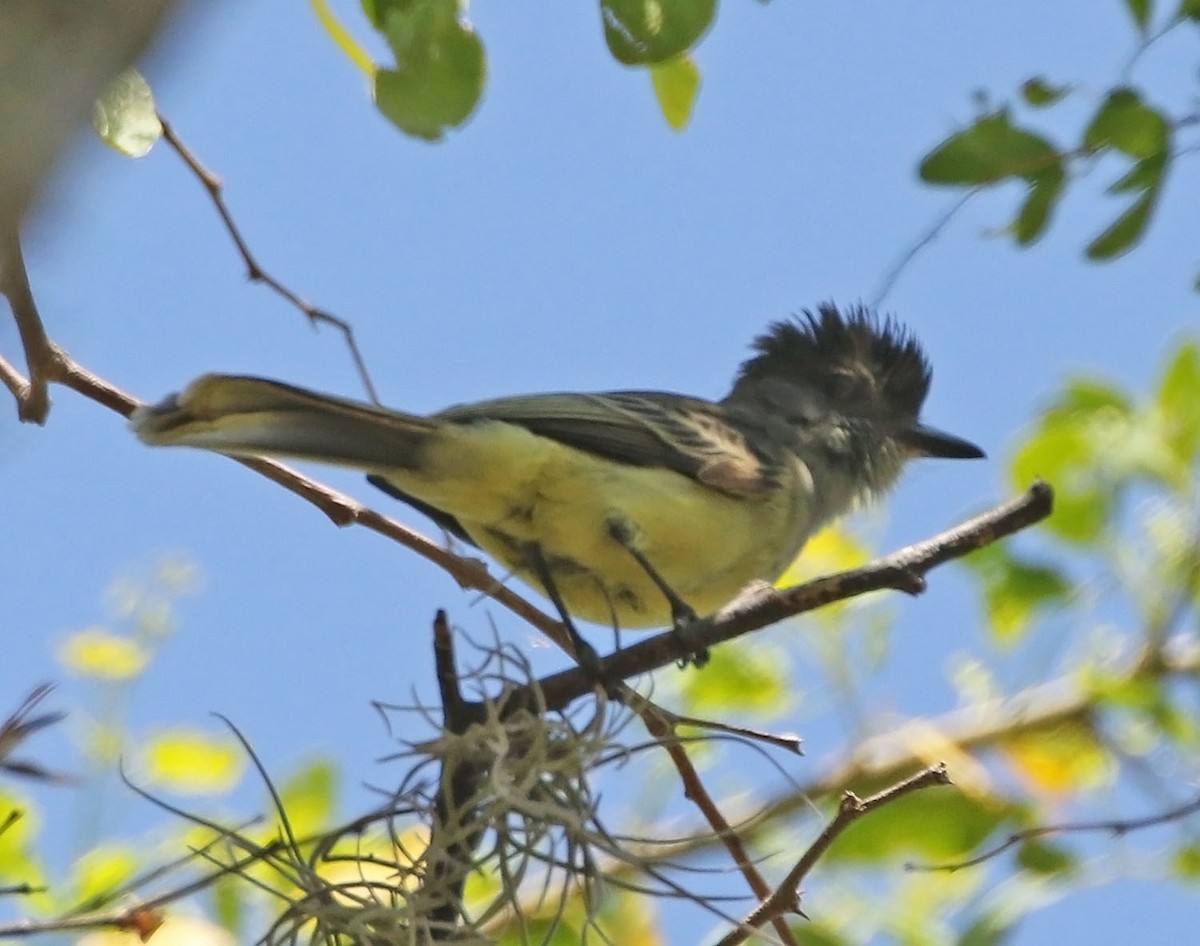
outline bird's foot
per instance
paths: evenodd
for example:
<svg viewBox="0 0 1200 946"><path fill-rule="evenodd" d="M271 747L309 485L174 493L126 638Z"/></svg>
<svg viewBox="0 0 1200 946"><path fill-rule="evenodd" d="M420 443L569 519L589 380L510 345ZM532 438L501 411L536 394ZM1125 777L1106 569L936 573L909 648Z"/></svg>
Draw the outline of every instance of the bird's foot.
<svg viewBox="0 0 1200 946"><path fill-rule="evenodd" d="M686 669L690 664L699 669L708 663L710 656L708 648L699 642L699 631L709 623L698 617L694 610L681 602L672 607L672 633L678 643L681 655L676 662L679 669Z"/></svg>
<svg viewBox="0 0 1200 946"><path fill-rule="evenodd" d="M564 622L574 650L575 659L579 667L591 680L594 684L603 688L610 697L615 697L618 683L610 678L605 662L598 652L575 628L573 621L568 620Z"/></svg>

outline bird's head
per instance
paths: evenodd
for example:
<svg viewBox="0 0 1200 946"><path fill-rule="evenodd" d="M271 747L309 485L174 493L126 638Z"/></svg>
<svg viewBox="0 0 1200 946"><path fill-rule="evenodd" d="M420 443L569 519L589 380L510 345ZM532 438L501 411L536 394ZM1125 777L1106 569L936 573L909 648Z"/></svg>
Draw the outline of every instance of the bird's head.
<svg viewBox="0 0 1200 946"><path fill-rule="evenodd" d="M919 343L906 329L890 317L881 318L867 307L855 306L844 313L828 302L794 319L775 323L753 343L755 354L742 365L726 403L729 407L763 412L773 418L777 433L789 432L794 444L805 449L822 449L832 460L865 466L871 491L888 486L906 459L921 456L948 458L978 458L985 454L974 444L921 423L919 415L931 383L931 367Z"/></svg>

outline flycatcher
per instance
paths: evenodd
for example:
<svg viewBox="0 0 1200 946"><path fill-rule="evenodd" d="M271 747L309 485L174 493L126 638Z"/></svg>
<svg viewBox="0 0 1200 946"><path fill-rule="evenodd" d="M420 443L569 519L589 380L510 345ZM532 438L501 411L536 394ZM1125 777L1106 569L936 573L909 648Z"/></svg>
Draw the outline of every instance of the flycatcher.
<svg viewBox="0 0 1200 946"><path fill-rule="evenodd" d="M570 616L615 627L684 626L697 615L711 614L754 579L777 580L813 533L856 503L887 491L911 457L978 458L984 455L974 444L921 424L919 414L931 382L931 368L918 342L898 323L857 306L843 315L830 303L790 321L777 322L756 340L728 395L718 402L653 391L542 394L483 401L421 417L253 377L205 375L159 405L137 409L130 424L146 444L196 446L235 456L265 455L311 460L364 470L373 484L424 513L451 533L481 548L535 587L543 588L574 634Z"/></svg>

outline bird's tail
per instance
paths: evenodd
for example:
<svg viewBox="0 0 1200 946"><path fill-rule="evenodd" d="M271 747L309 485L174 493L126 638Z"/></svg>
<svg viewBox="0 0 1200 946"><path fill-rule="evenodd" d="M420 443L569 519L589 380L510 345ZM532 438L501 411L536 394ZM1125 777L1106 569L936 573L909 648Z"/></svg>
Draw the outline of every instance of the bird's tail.
<svg viewBox="0 0 1200 946"><path fill-rule="evenodd" d="M139 407L130 417L131 427L143 442L154 445L181 445L198 447L233 455L262 455L305 459L368 470L418 468L424 447L443 425L432 420L249 376L205 375L157 405Z"/></svg>

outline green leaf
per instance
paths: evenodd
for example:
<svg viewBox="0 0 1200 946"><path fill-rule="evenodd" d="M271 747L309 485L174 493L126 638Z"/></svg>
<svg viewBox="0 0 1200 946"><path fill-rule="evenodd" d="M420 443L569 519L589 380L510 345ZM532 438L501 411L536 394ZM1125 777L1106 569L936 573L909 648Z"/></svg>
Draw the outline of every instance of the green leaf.
<svg viewBox="0 0 1200 946"><path fill-rule="evenodd" d="M1156 397L1163 438L1181 462L1190 465L1200 452L1200 342L1193 338L1180 344L1165 371Z"/></svg>
<svg viewBox="0 0 1200 946"><path fill-rule="evenodd" d="M600 8L606 42L613 57L625 65L640 65L662 63L691 49L710 27L716 10L716 0L601 0Z"/></svg>
<svg viewBox="0 0 1200 946"><path fill-rule="evenodd" d="M411 0L362 0L362 8L372 26L378 30L382 30L386 14L394 8L402 12L411 4Z"/></svg>
<svg viewBox="0 0 1200 946"><path fill-rule="evenodd" d="M1167 698L1164 692L1164 699L1154 707L1151 717L1157 731L1165 738L1179 747L1193 753L1200 739L1200 725L1189 708L1181 708Z"/></svg>
<svg viewBox="0 0 1200 946"><path fill-rule="evenodd" d="M1077 859L1066 849L1039 839L1030 839L1020 845L1016 859L1019 866L1025 870L1042 875L1061 875L1074 873L1077 869Z"/></svg>
<svg viewBox="0 0 1200 946"><path fill-rule="evenodd" d="M793 928L797 941L807 946L853 946L855 940L847 939L847 932L835 918L830 918L830 922L824 922L814 914L814 918L806 918L801 926L796 926L793 921ZM808 904L802 898L802 909L808 908Z"/></svg>
<svg viewBox="0 0 1200 946"><path fill-rule="evenodd" d="M215 737L196 729L182 728L159 734L151 739L145 749L145 762L150 776L156 783L166 786L172 791L184 794L219 794L231 790L242 776L245 760L241 747L227 736Z"/></svg>
<svg viewBox="0 0 1200 946"><path fill-rule="evenodd" d="M788 659L785 651L762 641L726 643L714 650L704 673L687 674L682 695L690 715L709 716L736 711L743 714L777 715L788 708L792 700Z"/></svg>
<svg viewBox="0 0 1200 946"><path fill-rule="evenodd" d="M686 127L691 117L700 83L700 73L691 58L684 53L663 63L650 65L650 73L654 89L661 111L672 129L679 131Z"/></svg>
<svg viewBox="0 0 1200 946"><path fill-rule="evenodd" d="M1015 177L1025 178L1034 184L1043 174L1064 174L1061 154L1047 139L1013 125L1006 110L1000 110L979 119L970 127L946 139L923 158L919 168L920 176L926 183L959 186L984 185Z"/></svg>
<svg viewBox="0 0 1200 946"><path fill-rule="evenodd" d="M247 912L246 894L247 886L242 878L234 875L225 875L220 877L213 883L211 895L213 905L212 914L220 926L236 935L240 931ZM235 941L242 941L239 936Z"/></svg>
<svg viewBox="0 0 1200 946"><path fill-rule="evenodd" d="M1134 163L1129 170L1106 189L1107 194L1115 195L1140 192L1155 189L1161 186L1171 159L1169 154L1165 152Z"/></svg>
<svg viewBox="0 0 1200 946"><path fill-rule="evenodd" d="M1151 0L1125 0L1126 6L1132 18L1140 31L1145 32L1149 25L1151 14Z"/></svg>
<svg viewBox="0 0 1200 946"><path fill-rule="evenodd" d="M311 835L325 828L333 812L336 798L337 775L336 768L328 761L318 760L303 768L285 782L279 791L286 814L294 832L298 835Z"/></svg>
<svg viewBox="0 0 1200 946"><path fill-rule="evenodd" d="M1200 0L1182 0L1176 15L1177 19L1190 20L1200 23Z"/></svg>
<svg viewBox="0 0 1200 946"><path fill-rule="evenodd" d="M1092 378L1073 378L1066 383L1063 390L1046 410L1045 415L1052 420L1070 419L1086 421L1101 420L1114 417L1126 420L1133 418L1136 406L1126 392L1112 384Z"/></svg>
<svg viewBox="0 0 1200 946"><path fill-rule="evenodd" d="M1044 524L1045 528L1066 541L1083 544L1090 543L1101 534L1110 516L1113 497L1099 486L1091 473L1095 461L1093 440L1082 420L1045 418L1041 427L1020 448L1012 460L1010 471L1011 480L1018 489L1025 489L1035 478L1043 478L1055 488L1054 510Z"/></svg>
<svg viewBox="0 0 1200 946"><path fill-rule="evenodd" d="M933 788L908 795L872 812L849 827L830 848L826 862L876 863L895 858L911 858L939 862L960 858L969 854L1013 814L1011 808L997 799L976 797L955 786Z"/></svg>
<svg viewBox="0 0 1200 946"><path fill-rule="evenodd" d="M1044 232L1053 210L1062 194L1066 176L1061 166L1057 165L1037 175L1031 181L1027 196L1013 225L1014 235L1019 245L1028 245L1037 240Z"/></svg>
<svg viewBox="0 0 1200 946"><path fill-rule="evenodd" d="M806 946L852 946L855 941L847 938L847 930L840 930L835 927L842 926L834 919L827 923L815 918L811 920L806 919L799 928L794 928L797 941ZM802 908L807 907L807 903L802 903Z"/></svg>
<svg viewBox="0 0 1200 946"><path fill-rule="evenodd" d="M75 889L72 898L77 909L93 909L110 898L112 893L122 886L135 875L142 864L133 850L115 845L106 845L87 852L74 861L72 882Z"/></svg>
<svg viewBox="0 0 1200 946"><path fill-rule="evenodd" d="M1126 709L1141 710L1149 710L1162 700L1162 680L1142 677L1117 676L1100 676L1091 681L1091 692L1098 702Z"/></svg>
<svg viewBox="0 0 1200 946"><path fill-rule="evenodd" d="M1145 105L1137 91L1130 87L1120 87L1110 92L1095 114L1084 134L1084 145L1092 149L1113 148L1136 160L1142 160L1162 154L1168 147L1170 135L1169 121L1159 112Z"/></svg>
<svg viewBox="0 0 1200 946"><path fill-rule="evenodd" d="M980 916L966 929L958 940L957 946L1000 946L1011 938L1016 929L1016 924L992 912L986 912Z"/></svg>
<svg viewBox="0 0 1200 946"><path fill-rule="evenodd" d="M1138 193L1138 197L1119 217L1087 246L1086 255L1093 260L1108 260L1125 253L1142 238L1157 202L1157 197L1169 165L1171 136L1170 124L1162 114L1146 105L1137 91L1129 86L1111 91L1095 114L1084 135L1084 145L1092 150L1113 149L1135 160L1133 166L1108 189L1111 194Z"/></svg>
<svg viewBox="0 0 1200 946"><path fill-rule="evenodd" d="M625 946L659 946L667 941L658 934L659 916L654 898L647 897L638 892L613 885L599 900L599 911L592 914L597 922L593 930L587 928L592 924L585 922L581 937L574 942L579 945L596 943L621 944ZM586 912L586 894L579 904ZM592 937L593 931L601 935Z"/></svg>
<svg viewBox="0 0 1200 946"><path fill-rule="evenodd" d="M1183 845L1175 853L1172 859L1172 871L1182 879L1194 882L1200 881L1200 843L1191 842Z"/></svg>
<svg viewBox="0 0 1200 946"><path fill-rule="evenodd" d="M1011 474L1014 484L1023 489L1033 477L1040 475L1056 488L1055 510L1044 526L1067 541L1085 543L1096 540L1109 520L1119 495L1126 486L1141 479L1179 489L1185 469L1162 434L1157 413L1135 408L1121 391L1103 383L1074 381L1045 412L1040 423L1012 459Z"/></svg>
<svg viewBox="0 0 1200 946"><path fill-rule="evenodd" d="M147 154L162 135L162 126L157 114L152 93L144 78L135 69L127 69L116 77L93 106L93 125L100 138L111 147L128 157L139 158Z"/></svg>
<svg viewBox="0 0 1200 946"><path fill-rule="evenodd" d="M510 938L500 940L499 946L505 946L529 943L536 943L542 946L578 946L589 941L585 931L587 927L580 928L570 921L558 919L543 919L539 918L530 922L520 924L519 929L510 934Z"/></svg>
<svg viewBox="0 0 1200 946"><path fill-rule="evenodd" d="M1004 643L1011 643L1023 637L1038 612L1062 603L1070 594L1072 586L1057 568L1050 565L1021 559L1010 553L1005 546L995 545L969 556L968 565L981 577L990 631L997 640Z"/></svg>
<svg viewBox="0 0 1200 946"><path fill-rule="evenodd" d="M1160 680L1131 679L1122 677L1108 678L1101 676L1090 684L1098 704L1105 704L1117 707L1124 711L1117 719L1124 720L1129 724L1122 735L1122 752L1145 754L1157 748L1164 739L1172 741L1181 750L1193 752L1200 736L1200 723L1187 708L1180 708L1175 701L1173 691ZM1137 740L1139 746L1131 747L1131 739Z"/></svg>
<svg viewBox="0 0 1200 946"><path fill-rule="evenodd" d="M139 644L129 638L115 634L102 627L95 626L73 634L58 648L58 660L68 670L79 675L111 682L118 682L128 680L141 674L149 662L149 656Z"/></svg>
<svg viewBox="0 0 1200 946"><path fill-rule="evenodd" d="M1072 91L1072 87L1068 85L1054 85L1049 83L1041 77L1033 77L1023 82L1020 88L1022 96L1029 105L1036 108L1043 108L1057 103Z"/></svg>
<svg viewBox="0 0 1200 946"><path fill-rule="evenodd" d="M47 876L39 862L38 850L42 847L41 820L35 808L27 801L16 795L0 790L0 823L5 827L0 833L0 887L27 885L34 890L47 886ZM48 913L53 905L55 910L61 910L60 906L51 904L47 895L43 893L32 898L38 908Z"/></svg>
<svg viewBox="0 0 1200 946"><path fill-rule="evenodd" d="M1125 253L1143 236L1156 202L1157 191L1146 191L1107 228L1087 245L1086 252L1087 257L1094 260L1109 260Z"/></svg>
<svg viewBox="0 0 1200 946"><path fill-rule="evenodd" d="M381 19L383 32L396 57L396 69L379 69L374 76L374 96L378 109L405 133L431 141L439 140L448 129L460 126L469 118L481 98L486 72L486 58L482 44L470 24L460 17L456 0L413 0L403 3L376 1L376 13Z"/></svg>

